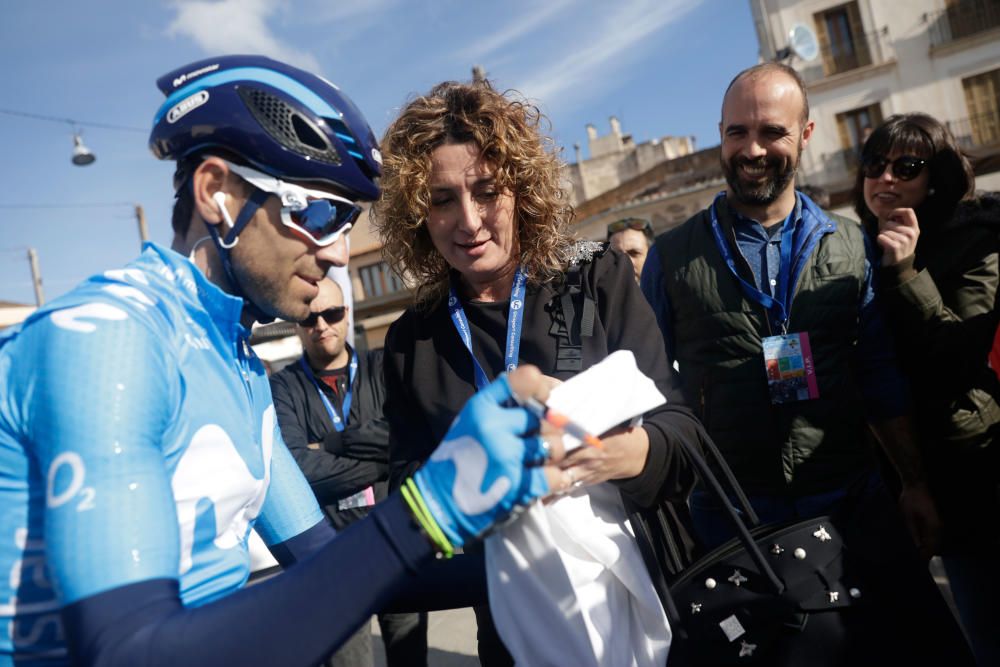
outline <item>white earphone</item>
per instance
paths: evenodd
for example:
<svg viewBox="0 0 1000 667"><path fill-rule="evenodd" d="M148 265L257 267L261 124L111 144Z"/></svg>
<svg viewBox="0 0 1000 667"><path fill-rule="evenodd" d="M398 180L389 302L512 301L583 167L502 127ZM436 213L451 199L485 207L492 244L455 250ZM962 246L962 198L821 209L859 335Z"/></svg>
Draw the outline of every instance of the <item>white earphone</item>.
<svg viewBox="0 0 1000 667"><path fill-rule="evenodd" d="M228 210L225 205L226 199L226 194L222 190L215 192L212 196L213 200L215 201L224 220L230 229L234 228L235 225ZM238 237L233 239L232 243L227 245L220 237L219 242L223 247L228 249L236 246L238 242Z"/></svg>

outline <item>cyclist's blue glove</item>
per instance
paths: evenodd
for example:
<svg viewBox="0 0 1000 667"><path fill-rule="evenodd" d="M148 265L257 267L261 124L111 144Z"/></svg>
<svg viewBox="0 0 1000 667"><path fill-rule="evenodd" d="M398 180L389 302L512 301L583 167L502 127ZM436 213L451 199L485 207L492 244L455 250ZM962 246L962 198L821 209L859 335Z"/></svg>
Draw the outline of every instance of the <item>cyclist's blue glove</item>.
<svg viewBox="0 0 1000 667"><path fill-rule="evenodd" d="M538 433L539 421L534 415L514 403L512 392L505 373L470 399L459 414L442 442L423 467L403 484L403 495L415 516L440 551L449 556L454 548L482 535L498 522L548 492L548 485L541 465L546 460L547 448Z"/></svg>

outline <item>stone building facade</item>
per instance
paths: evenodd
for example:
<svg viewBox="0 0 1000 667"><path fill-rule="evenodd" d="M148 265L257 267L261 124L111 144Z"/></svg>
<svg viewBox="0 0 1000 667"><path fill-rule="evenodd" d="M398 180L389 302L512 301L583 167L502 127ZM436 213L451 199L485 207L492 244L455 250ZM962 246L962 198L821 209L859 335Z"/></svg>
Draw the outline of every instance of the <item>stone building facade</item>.
<svg viewBox="0 0 1000 667"><path fill-rule="evenodd" d="M695 149L693 137L682 137L666 136L636 144L631 134L624 134L619 120L613 116L609 118L610 132L600 137L595 125L587 125L589 159L584 159L579 144L574 146L576 162L565 166L564 172L571 194L571 202L575 205L594 198L646 172L660 163L693 153Z"/></svg>
<svg viewBox="0 0 1000 667"><path fill-rule="evenodd" d="M856 171L859 151L867 132L892 114L922 110L947 124L975 164L979 189L1000 190L1000 172L997 158L1000 153L1000 0L985 0L750 0L763 61L782 57L800 73L807 85L815 131L801 162L802 180L828 189L835 204L846 204ZM789 48L793 29L815 44L815 57L805 60Z"/></svg>

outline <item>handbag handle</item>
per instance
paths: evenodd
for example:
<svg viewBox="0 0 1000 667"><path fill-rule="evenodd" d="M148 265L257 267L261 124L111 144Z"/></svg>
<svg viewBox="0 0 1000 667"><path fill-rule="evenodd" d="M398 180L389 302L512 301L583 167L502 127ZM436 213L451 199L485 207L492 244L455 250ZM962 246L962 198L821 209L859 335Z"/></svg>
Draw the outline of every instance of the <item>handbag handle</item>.
<svg viewBox="0 0 1000 667"><path fill-rule="evenodd" d="M765 577L776 595L783 593L786 587L769 564L760 548L753 539L743 519L739 516L726 495L718 479L696 448L685 437L679 439L685 451L697 469L702 480L722 502L723 507L737 531L737 536L760 571ZM702 446L715 460L746 514L755 528L760 522L728 465L702 425L696 421L697 430Z"/></svg>
<svg viewBox="0 0 1000 667"><path fill-rule="evenodd" d="M707 450L717 467L721 471L730 490L736 498L741 510L749 523L751 528L755 528L760 525L760 520L728 464L717 447L702 427L700 430L702 434L701 442L703 450ZM729 498L723 494L720 498L726 506L730 505ZM717 489L713 488L716 493L725 493L720 484ZM700 458L696 451L693 458ZM714 476L709 468L709 476Z"/></svg>

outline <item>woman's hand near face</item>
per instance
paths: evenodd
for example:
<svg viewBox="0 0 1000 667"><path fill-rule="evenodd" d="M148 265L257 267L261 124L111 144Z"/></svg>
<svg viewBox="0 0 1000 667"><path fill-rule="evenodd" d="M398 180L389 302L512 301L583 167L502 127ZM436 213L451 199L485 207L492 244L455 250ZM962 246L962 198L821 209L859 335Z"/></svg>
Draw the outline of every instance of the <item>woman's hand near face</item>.
<svg viewBox="0 0 1000 667"><path fill-rule="evenodd" d="M914 255L920 232L918 221L913 208L898 208L893 210L885 220L880 220L877 241L883 252L882 261L882 266L895 266Z"/></svg>

